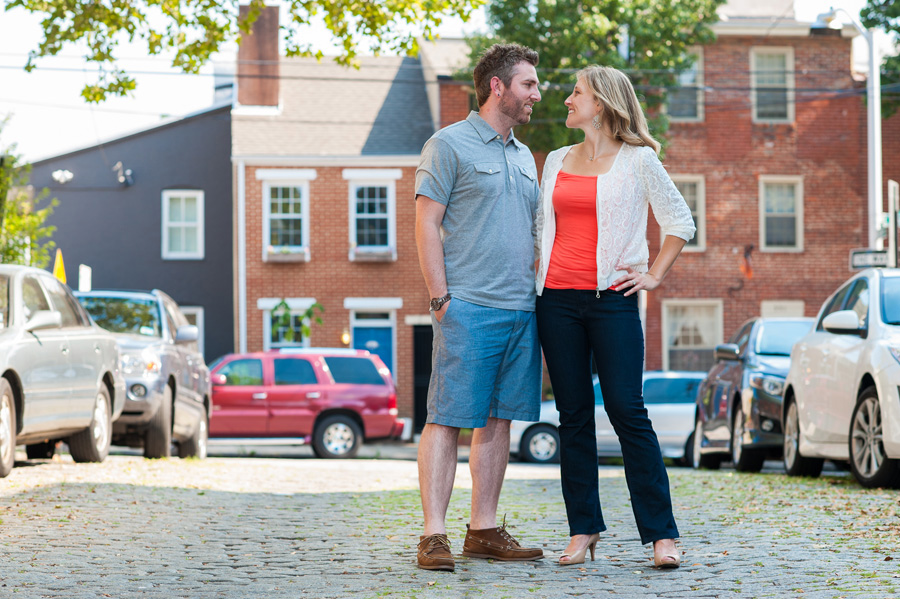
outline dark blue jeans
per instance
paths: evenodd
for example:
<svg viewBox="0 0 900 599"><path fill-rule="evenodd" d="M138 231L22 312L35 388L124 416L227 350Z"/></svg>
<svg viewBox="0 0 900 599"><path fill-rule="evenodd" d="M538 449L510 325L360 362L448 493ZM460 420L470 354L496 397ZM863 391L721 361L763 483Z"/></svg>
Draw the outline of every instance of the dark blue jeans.
<svg viewBox="0 0 900 599"><path fill-rule="evenodd" d="M593 353L607 413L621 444L626 480L642 544L679 536L672 509L668 478L656 435L643 402L642 387L644 344L636 294L625 298L624 292L597 291L545 289L537 299L536 309L539 335L560 416L560 447L562 491L565 501L571 536L605 531L599 497L594 409L595 405L590 360Z"/></svg>

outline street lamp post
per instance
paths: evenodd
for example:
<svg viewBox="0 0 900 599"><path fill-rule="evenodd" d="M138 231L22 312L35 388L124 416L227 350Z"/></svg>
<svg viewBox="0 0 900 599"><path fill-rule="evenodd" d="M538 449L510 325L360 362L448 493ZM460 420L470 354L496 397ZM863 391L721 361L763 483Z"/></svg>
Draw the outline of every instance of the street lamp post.
<svg viewBox="0 0 900 599"><path fill-rule="evenodd" d="M868 163L868 248L875 248L880 214L883 209L882 178L881 94L880 73L880 58L874 35L876 30L864 28L847 10L832 8L829 12L819 15L818 20L828 24L835 20L838 12L842 12L849 18L851 23L866 40L868 45L868 60L869 72L867 83L867 139ZM896 222L890 225L896 227Z"/></svg>

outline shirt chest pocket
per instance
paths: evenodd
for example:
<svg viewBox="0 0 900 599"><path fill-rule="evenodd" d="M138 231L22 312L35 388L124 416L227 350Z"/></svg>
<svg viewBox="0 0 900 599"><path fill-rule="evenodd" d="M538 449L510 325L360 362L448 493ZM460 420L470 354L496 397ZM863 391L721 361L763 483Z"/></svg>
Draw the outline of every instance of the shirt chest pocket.
<svg viewBox="0 0 900 599"><path fill-rule="evenodd" d="M498 162L479 162L473 164L473 182L478 194L485 197L495 198L504 193L506 186L504 171L502 163Z"/></svg>

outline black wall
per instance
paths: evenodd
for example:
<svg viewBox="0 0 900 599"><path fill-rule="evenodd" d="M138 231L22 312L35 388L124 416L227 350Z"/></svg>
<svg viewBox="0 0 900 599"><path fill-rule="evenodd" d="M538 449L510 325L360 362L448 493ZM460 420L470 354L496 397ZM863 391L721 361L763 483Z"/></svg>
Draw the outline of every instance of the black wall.
<svg viewBox="0 0 900 599"><path fill-rule="evenodd" d="M58 227L52 238L63 253L69 287L77 289L79 263L92 267L92 288L97 289L160 289L171 295L180 305L204 307L205 355L208 362L234 349L232 249L233 245L230 107L222 107L97 146L34 163L30 180L36 191L46 187L60 201L48 223ZM205 257L199 260L163 260L162 255L162 192L168 189L199 189L204 191ZM120 184L113 168L118 161L132 172L133 185ZM62 185L52 180L51 173L59 169L71 170L74 179Z"/></svg>

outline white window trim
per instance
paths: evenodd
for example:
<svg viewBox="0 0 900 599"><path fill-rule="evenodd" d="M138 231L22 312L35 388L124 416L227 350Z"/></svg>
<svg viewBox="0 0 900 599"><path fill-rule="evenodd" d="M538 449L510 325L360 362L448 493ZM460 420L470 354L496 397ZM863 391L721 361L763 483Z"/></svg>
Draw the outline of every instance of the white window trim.
<svg viewBox="0 0 900 599"><path fill-rule="evenodd" d="M378 297L367 298L363 297L346 297L344 301L344 308L350 310L349 329L351 337L349 346L353 348L353 334L355 326L391 328L392 340L392 364L391 375L396 385L398 364L397 359L397 310L402 308L403 302L402 298ZM389 313L389 319L379 320L357 320L356 316L357 312L385 312Z"/></svg>
<svg viewBox="0 0 900 599"><path fill-rule="evenodd" d="M673 182L697 183L697 230L695 234L697 241L697 246L684 245L683 252L702 252L706 251L706 213L705 190L705 177L702 175L678 174L671 175ZM665 236L661 234L661 242Z"/></svg>
<svg viewBox="0 0 900 599"><path fill-rule="evenodd" d="M388 258L392 261L397 261L396 216L396 181L402 178L402 169L343 169L342 176L348 183L349 250L348 257L351 262L360 259L381 257ZM356 192L358 188L367 186L387 187L387 195L388 242L386 246L357 246Z"/></svg>
<svg viewBox="0 0 900 599"><path fill-rule="evenodd" d="M257 179L261 175L269 175L262 180L263 225L263 237L262 258L263 262L276 261L283 257L295 257L300 261L307 261L311 260L310 247L310 181L316 178L315 170L308 169L276 169L266 170L257 170ZM299 187L301 191L301 234L305 245L295 246L273 246L269 244L271 228L271 191L272 187ZM290 173L294 176L286 176L281 173Z"/></svg>
<svg viewBox="0 0 900 599"><path fill-rule="evenodd" d="M161 254L163 260L202 260L205 256L205 243L204 239L205 219L204 205L205 201L205 195L203 190L191 189L167 189L162 191L162 233ZM193 196L197 198L197 238L198 250L194 252L173 252L168 249L169 237L168 233L169 219L169 199L174 196Z"/></svg>
<svg viewBox="0 0 900 599"><path fill-rule="evenodd" d="M676 117L669 115L670 122L675 123L692 123L703 122L705 118L704 66L703 47L690 47L687 52L696 57L694 62L697 72L697 79L695 83L697 90L697 117Z"/></svg>
<svg viewBox="0 0 900 599"><path fill-rule="evenodd" d="M186 316L194 314L199 333L198 338L198 350L200 354L204 355L204 338L205 334L204 309L202 306L183 306L179 306L182 312Z"/></svg>
<svg viewBox="0 0 900 599"><path fill-rule="evenodd" d="M804 199L803 176L775 175L760 175L758 191L759 199L759 247L761 252L798 253L804 251ZM797 243L795 247L785 247L781 246L771 247L767 246L765 240L766 236L765 223L765 187L766 183L787 183L796 185L796 219L795 223Z"/></svg>
<svg viewBox="0 0 900 599"><path fill-rule="evenodd" d="M271 323L272 311L283 301L287 302L291 315L298 315L303 313L311 307L316 302L315 298L259 298L257 301L257 308L262 310L263 326L263 350L266 351L273 349L271 341L272 328ZM301 343L294 346L298 347L311 347L311 335L305 337ZM308 319L304 319L304 322L308 327L310 323Z"/></svg>
<svg viewBox="0 0 900 599"><path fill-rule="evenodd" d="M789 46L780 47L770 46L756 46L751 48L750 53L751 87L751 115L753 123L766 124L789 124L795 121L795 89L794 66L794 48ZM787 105L787 119L757 118L757 74L756 57L762 54L786 54L785 64L787 93L786 97Z"/></svg>
<svg viewBox="0 0 900 599"><path fill-rule="evenodd" d="M763 318L780 317L803 317L805 314L805 302L802 300L762 300L760 306L760 315Z"/></svg>
<svg viewBox="0 0 900 599"><path fill-rule="evenodd" d="M714 307L718 314L717 323L717 328L714 341L713 346L723 343L724 317L723 307L724 303L722 299L664 299L662 302L661 334L662 356L662 370L669 370L669 358L667 340L668 323L669 319L668 314L668 308L675 306L710 306Z"/></svg>

